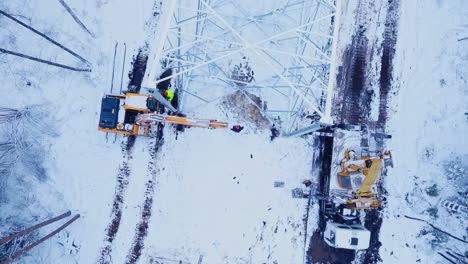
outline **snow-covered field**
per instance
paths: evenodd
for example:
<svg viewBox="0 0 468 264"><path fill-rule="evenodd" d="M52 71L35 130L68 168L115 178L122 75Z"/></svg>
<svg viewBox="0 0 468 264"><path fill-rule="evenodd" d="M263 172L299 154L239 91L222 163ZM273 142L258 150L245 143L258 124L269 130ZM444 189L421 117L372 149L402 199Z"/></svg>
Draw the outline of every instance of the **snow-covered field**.
<svg viewBox="0 0 468 264"><path fill-rule="evenodd" d="M197 129L192 129L179 136L177 140L170 133L166 138L165 145L158 162L160 170L155 198L154 216L148 238L148 256L166 257L195 264L201 254L206 263L271 263L275 260L279 263L302 263L303 237L304 229L302 219L308 200L291 198L291 189L297 187L303 179L307 179L310 172L310 164L304 161L311 160L309 147L303 139L278 139L271 143L268 137L246 131L236 135L225 131L213 131ZM284 181L284 187L274 188L274 181Z"/></svg>
<svg viewBox="0 0 468 264"><path fill-rule="evenodd" d="M148 40L148 49L154 49L160 5L154 1L67 0L67 2L95 37L91 36L76 24L58 1L54 0L0 1L0 9L44 33L87 59L93 67L90 73L74 72L0 53L0 73L2 77L0 106L19 109L37 105L33 123L19 125L17 121L1 124L0 143L11 141L11 129L24 129L19 138L30 145L21 153L16 166L11 172L0 175L0 237L69 210L82 216L64 231L34 249L16 263L96 263L99 258L110 220L117 175L122 165L128 161L131 171L123 202L122 222L112 245L112 263L123 263L128 259L145 198L146 183L151 180L155 185L148 231L139 263L288 263L295 264L304 262L304 216L308 200L292 198L291 191L311 176L312 143L302 138L277 138L270 142L270 130L257 130L249 123L239 135L227 130L208 130L192 128L176 135L172 126L165 126L162 148L153 160L149 152L156 139L138 138L129 158L125 156L120 143L126 141L120 135L113 144L114 135L106 144L105 133L97 131L101 95L109 92L115 41L128 45L122 86L127 87L132 59ZM395 166L384 181L388 195L380 237L382 245L380 253L383 263L447 263L437 252L453 251L466 254L466 244L435 231L425 223L408 219L404 215L424 219L443 230L463 239L468 236L466 216L450 213L438 204L444 200L465 202L468 183L466 172L468 168L467 135L468 69L468 3L463 0L444 1L428 0L424 1L401 1L398 37L393 72L395 92L392 99L388 131L393 137L388 147L393 151ZM0 48L14 51L75 67L87 67L81 61L0 14ZM236 124L238 113L231 113L220 101L190 109L191 115L202 118L214 118ZM371 41L379 41L381 26L365 32ZM340 27L341 34L350 36L354 29L347 19ZM309 217L308 230L316 228L316 208L311 208ZM36 240L57 226L58 222L36 234ZM358 5L351 1L341 6L353 11ZM385 2L371 6L377 10L385 10ZM273 187L276 181L285 183L283 187ZM376 14L383 24L384 14ZM152 173L147 172L153 161Z"/></svg>
<svg viewBox="0 0 468 264"><path fill-rule="evenodd" d="M248 126L239 135L227 130L190 129L176 137L173 129L167 125L164 132L164 143L155 160L155 176L147 173L151 139L138 137L129 160L122 156L119 136L113 145L113 134L107 144L105 134L96 130L101 96L110 89L114 41L128 44L123 87L128 83L127 73L131 68L131 58L152 36L152 24L158 21L157 10L145 0L132 3L124 1L67 1L83 22L97 38L92 38L76 24L57 1L50 0L46 2L29 1L21 3L17 1L1 2L0 8L33 26L87 59L94 70L90 73L73 72L4 54L0 55L0 68L3 78L1 107L22 108L35 104L42 105L51 118L47 119L37 116L38 130L52 132L35 134L41 144L38 152L31 156L35 159L43 158L44 171L28 173L18 167L9 175L6 188L1 189L2 198L0 219L2 235L70 210L82 216L64 231L42 244L18 261L18 263L90 263L98 260L110 218L117 174L122 163L127 161L131 169L128 186L124 195L122 222L112 247L111 261L123 263L128 256L141 213L145 192L145 183L151 178L157 183L154 191L152 213L140 263L156 263L162 260L196 264L201 259L205 263L301 263L304 258L304 215L308 200L292 198L291 189L297 187L310 176L311 147L303 138L279 138L271 143L269 130L259 131ZM0 47L48 60L77 67L85 67L80 61L36 35L4 17L0 17L1 29ZM220 105L198 108L195 113L202 117L223 119L231 115ZM41 229L37 237L41 237L59 224ZM284 187L274 187L274 181L284 182ZM237 122L232 117L226 121ZM6 127L17 125L13 122Z"/></svg>
<svg viewBox="0 0 468 264"><path fill-rule="evenodd" d="M120 160L120 149L118 144L106 144L104 135L96 130L101 95L110 89L113 49L115 41L125 41L129 48L128 52L133 56L148 34L145 25L147 18L152 16L152 4L134 4L121 1L110 4L102 1L74 1L69 3L81 19L98 38L93 38L80 28L65 11L58 1L10 1L0 3L0 8L33 26L87 59L93 66L93 72L89 74L74 72L7 55L0 56L3 84L1 88L3 107L21 108L40 104L51 117L46 119L36 114L36 130L26 131L25 138L34 137L39 142L40 150L26 157L45 161L37 167L44 167L44 171L24 170L22 165L17 167L8 178L8 187L2 190L1 222L2 234L7 234L14 230L18 230L68 210L81 214L81 218L66 230L40 246L19 262L26 263L87 263L96 258L108 217L113 194L114 177ZM81 62L64 51L1 15L0 47L71 66L83 67ZM59 224L42 229L41 235L45 235ZM31 160L22 159L20 164L30 164ZM13 122L4 126L8 129L17 125ZM131 59L127 59L126 67L130 68ZM128 81L126 71L124 80Z"/></svg>
<svg viewBox="0 0 468 264"><path fill-rule="evenodd" d="M468 122L466 114L468 98L467 82L468 74L468 41L458 41L468 35L468 3L464 1L401 1L401 13L395 61L393 85L397 87L397 91L393 98L392 112L388 132L393 135L390 147L394 152L395 168L390 171L385 183L389 196L380 236L382 247L380 253L384 263L449 263L436 252L454 251L464 255L467 251L466 244L434 230L426 224L405 218L404 215L425 219L440 229L466 240L468 224L465 215L450 213L438 203L446 199L466 203L468 156L467 146Z"/></svg>

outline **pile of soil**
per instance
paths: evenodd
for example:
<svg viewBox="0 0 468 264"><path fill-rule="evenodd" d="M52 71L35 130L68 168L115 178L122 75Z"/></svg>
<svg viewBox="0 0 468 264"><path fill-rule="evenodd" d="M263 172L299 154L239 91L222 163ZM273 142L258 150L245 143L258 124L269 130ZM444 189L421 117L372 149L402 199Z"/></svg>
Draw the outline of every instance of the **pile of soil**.
<svg viewBox="0 0 468 264"><path fill-rule="evenodd" d="M238 91L228 96L224 99L223 105L224 105L235 114L237 119L254 124L258 129L270 129L271 123L262 113L260 109L265 110L267 109L266 103L261 100L258 96L245 92Z"/></svg>

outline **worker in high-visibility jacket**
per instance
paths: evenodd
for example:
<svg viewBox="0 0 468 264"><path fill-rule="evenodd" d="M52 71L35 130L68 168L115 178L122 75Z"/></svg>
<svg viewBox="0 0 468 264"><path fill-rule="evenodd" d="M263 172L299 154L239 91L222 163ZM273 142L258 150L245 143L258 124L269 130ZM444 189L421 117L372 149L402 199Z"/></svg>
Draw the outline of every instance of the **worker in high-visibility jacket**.
<svg viewBox="0 0 468 264"><path fill-rule="evenodd" d="M173 91L172 93L172 91L168 89L168 91L167 89L164 93L164 95L171 103L173 100L175 95Z"/></svg>

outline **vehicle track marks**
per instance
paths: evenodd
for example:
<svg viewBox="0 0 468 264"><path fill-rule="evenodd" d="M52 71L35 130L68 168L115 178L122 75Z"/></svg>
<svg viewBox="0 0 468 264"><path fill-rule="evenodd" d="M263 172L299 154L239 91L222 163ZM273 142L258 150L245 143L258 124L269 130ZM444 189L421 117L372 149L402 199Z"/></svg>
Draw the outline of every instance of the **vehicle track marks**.
<svg viewBox="0 0 468 264"><path fill-rule="evenodd" d="M157 175L158 171L156 167L156 161L157 155L160 149L163 144L163 131L164 125L160 123L157 128L156 136L152 143L150 151L151 158L148 164L148 173L149 178L146 184L145 197L142 208L140 220L135 229L135 233L132 244L132 247L127 255L125 262L127 264L133 264L137 262L141 255L144 246L144 242L146 237L148 233L149 221L152 213L151 211L153 203L153 198Z"/></svg>
<svg viewBox="0 0 468 264"><path fill-rule="evenodd" d="M132 140L127 136L127 141L122 143L123 161L119 167L119 171L117 175L117 187L116 185L111 215L111 221L106 229L105 244L101 249L99 258L97 263L112 263L111 255L112 249L112 244L115 238L120 226L122 214L122 209L124 201L124 197L129 181L129 177L131 170L130 164L132 159L132 155L131 155L134 139Z"/></svg>
<svg viewBox="0 0 468 264"><path fill-rule="evenodd" d="M104 246L101 248L99 257L97 262L103 264L112 263L112 259L111 254L114 240L119 230L122 218L122 212L124 201L125 193L129 183L131 171L132 151L136 140L136 136L129 135L131 136L124 136L121 144L122 160L116 179L117 179L117 184L115 190L111 215L111 220L106 229L106 233L104 241ZM140 48L137 55L134 57L132 70L129 74L130 81L128 91L136 93L140 91L148 57L146 46L144 48Z"/></svg>
<svg viewBox="0 0 468 264"><path fill-rule="evenodd" d="M388 117L387 113L388 105L388 95L392 89L393 71L393 61L395 53L395 49L397 38L398 28L399 10L400 0L388 0L388 7L385 24L384 39L382 45L383 50L381 60L381 67L379 85L380 96L379 97L379 113L376 128L378 132L385 133L386 124ZM366 213L365 222L365 227L371 231L371 239L369 248L365 252L361 259L361 263L365 263L374 264L382 261L379 254L379 250L382 244L379 240L380 229L383 221L382 216L382 209L372 210ZM383 194L386 195L386 190L382 187Z"/></svg>

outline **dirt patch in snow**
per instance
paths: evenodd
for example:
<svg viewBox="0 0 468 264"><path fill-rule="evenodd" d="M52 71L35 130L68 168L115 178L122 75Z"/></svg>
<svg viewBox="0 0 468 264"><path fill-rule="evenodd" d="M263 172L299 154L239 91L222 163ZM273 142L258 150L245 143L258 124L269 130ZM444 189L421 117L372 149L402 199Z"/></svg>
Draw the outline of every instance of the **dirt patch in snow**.
<svg viewBox="0 0 468 264"><path fill-rule="evenodd" d="M263 129L270 129L271 125L270 121L263 115L260 109L265 110L267 109L267 104L261 100L258 96L245 92L238 91L227 96L223 103L225 106L235 114L237 119L254 124L256 128Z"/></svg>
<svg viewBox="0 0 468 264"><path fill-rule="evenodd" d="M311 241L312 246L309 249L307 253L307 263L324 263L345 264L349 264L354 260L355 256L355 250L350 250L333 248L327 245L323 239L319 231L313 233Z"/></svg>
<svg viewBox="0 0 468 264"><path fill-rule="evenodd" d="M139 49L138 54L133 58L133 62L132 63L133 67L128 76L130 80L128 87L128 91L134 93L139 93L146 69L147 65L148 55L148 46L146 43L145 46Z"/></svg>

